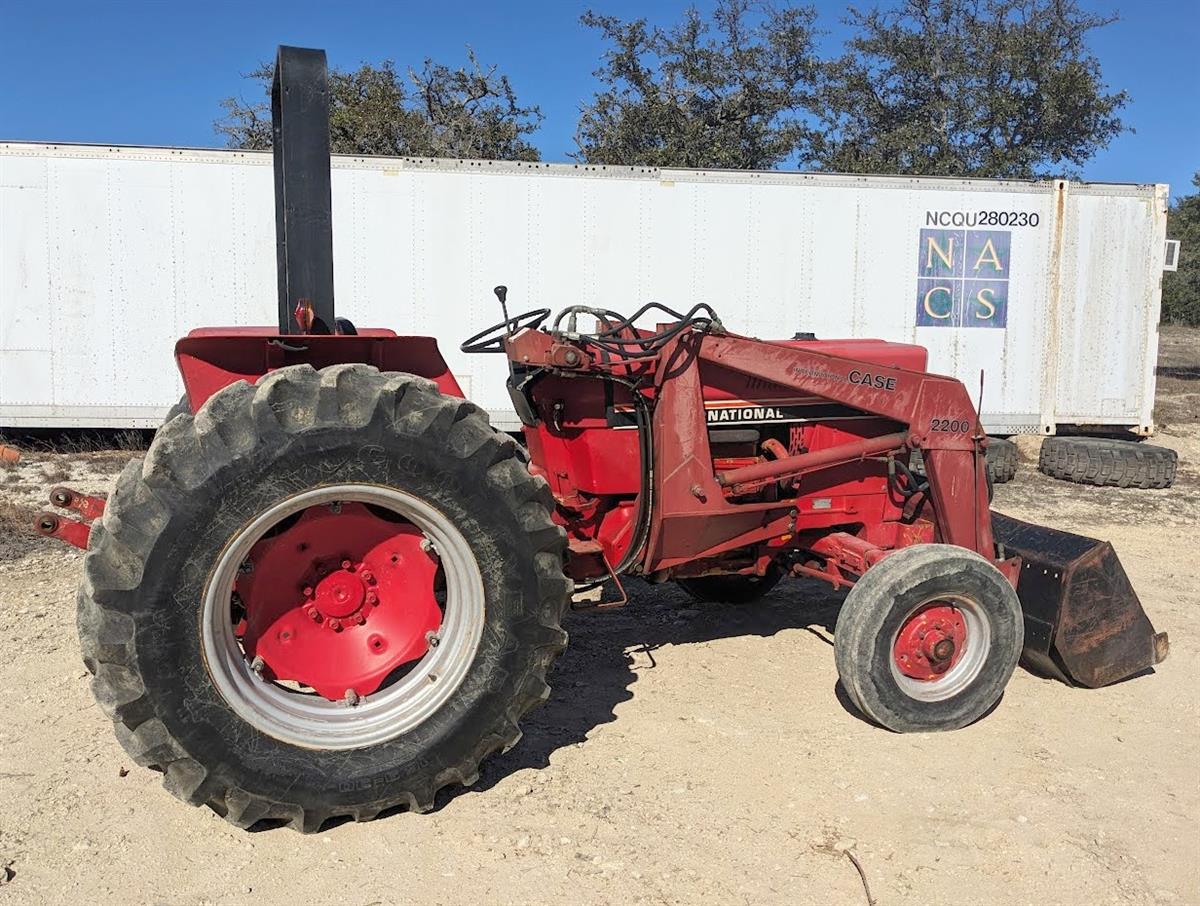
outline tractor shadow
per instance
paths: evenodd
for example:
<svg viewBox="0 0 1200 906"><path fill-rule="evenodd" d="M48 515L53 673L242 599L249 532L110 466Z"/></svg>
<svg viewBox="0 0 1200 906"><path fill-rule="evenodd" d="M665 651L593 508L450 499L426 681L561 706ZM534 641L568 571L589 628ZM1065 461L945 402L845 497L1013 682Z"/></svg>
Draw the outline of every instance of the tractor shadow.
<svg viewBox="0 0 1200 906"><path fill-rule="evenodd" d="M569 614L564 623L571 640L548 679L553 691L548 701L522 720L523 738L513 749L486 762L476 783L469 788L443 791L435 807L440 808L459 795L488 790L519 770L546 768L554 751L584 742L596 727L616 720L615 707L631 699L640 672L657 669L656 650L671 646L697 644L730 637L770 637L784 630L803 629L832 647L832 633L845 592L833 592L827 584L809 580L784 581L762 600L749 604L697 603L673 583L654 586L636 579L625 583L630 599L624 608L607 612ZM837 699L850 714L865 721L838 686Z"/></svg>

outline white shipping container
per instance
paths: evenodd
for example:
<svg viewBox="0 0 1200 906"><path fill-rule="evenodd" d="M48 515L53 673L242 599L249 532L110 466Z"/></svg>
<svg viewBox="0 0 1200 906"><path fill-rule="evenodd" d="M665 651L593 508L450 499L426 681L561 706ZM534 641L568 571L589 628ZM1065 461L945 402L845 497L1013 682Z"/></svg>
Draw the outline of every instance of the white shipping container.
<svg viewBox="0 0 1200 906"><path fill-rule="evenodd" d="M1107 425L1151 433L1168 186L831 175L334 156L332 177L336 307L357 324L435 336L465 392L506 429L519 426L504 389L504 357L460 354L460 340L502 318L490 287L506 283L511 312L581 303L629 312L650 300L683 310L700 301L711 304L731 331L775 340L810 331L820 338L877 337L927 346L931 370L960 377L977 402L983 372L982 419L991 434L1053 433L1062 425ZM277 323L272 157L265 152L0 143L0 427L155 426L183 391L170 352L176 339L197 326Z"/></svg>

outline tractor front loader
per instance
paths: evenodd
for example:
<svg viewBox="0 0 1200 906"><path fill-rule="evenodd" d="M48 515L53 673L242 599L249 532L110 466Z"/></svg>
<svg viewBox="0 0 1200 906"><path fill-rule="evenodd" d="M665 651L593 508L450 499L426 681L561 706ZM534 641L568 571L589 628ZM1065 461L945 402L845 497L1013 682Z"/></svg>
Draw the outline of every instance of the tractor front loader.
<svg viewBox="0 0 1200 906"><path fill-rule="evenodd" d="M961 383L926 371L923 347L873 340L760 340L732 334L706 304L681 312L650 303L628 315L576 305L509 316L505 288L496 287L505 320L462 344L465 351L506 355L512 403L524 426L522 446L465 399L432 339L356 327L334 313L324 53L281 47L274 79L274 120L280 317L278 327L195 329L175 347L187 403L161 427L145 459L129 463L105 502L56 488L55 503L79 510L84 521L44 515L38 529L88 549L78 605L78 632L95 694L132 758L163 773L169 791L245 827L269 821L312 832L339 815L364 820L397 806L426 811L444 787L472 783L484 758L517 742L521 716L548 696L547 671L568 640L559 623L577 591L599 591L597 609L624 604L623 578L680 582L693 596L749 602L785 578L810 577L849 589L835 631L836 668L847 693L864 715L892 731L950 730L976 721L996 704L1023 651L1030 667L1080 685L1103 685L1144 671L1167 654L1109 546L992 514L983 429ZM921 475L908 467L914 450L924 457Z"/></svg>

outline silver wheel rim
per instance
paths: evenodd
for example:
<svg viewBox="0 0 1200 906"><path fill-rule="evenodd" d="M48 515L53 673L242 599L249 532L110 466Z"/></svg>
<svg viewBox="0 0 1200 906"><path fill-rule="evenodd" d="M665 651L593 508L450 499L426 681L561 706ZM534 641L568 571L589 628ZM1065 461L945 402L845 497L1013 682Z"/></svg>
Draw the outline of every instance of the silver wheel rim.
<svg viewBox="0 0 1200 906"><path fill-rule="evenodd" d="M445 514L423 500L398 489L364 484L344 484L311 489L279 502L245 526L226 545L207 582L203 598L202 646L209 673L221 696L241 718L260 731L282 741L307 748L342 750L376 745L411 731L437 712L463 683L478 649L484 625L484 595L482 577L468 542ZM251 668L234 634L230 602L239 567L255 543L278 522L309 507L336 502L361 502L383 507L410 521L428 537L438 552L446 582L446 599L438 646L431 648L401 679L351 705L293 691L260 678Z"/></svg>
<svg viewBox="0 0 1200 906"><path fill-rule="evenodd" d="M959 694L971 685L980 675L990 649L990 624L981 605L973 599L953 594L939 594L926 599L908 611L890 638L887 651L892 677L903 692L912 699L927 702L943 701ZM923 680L910 677L901 672L893 653L901 630L911 617L922 609L936 602L950 603L962 614L966 629L964 648L957 662L937 679Z"/></svg>

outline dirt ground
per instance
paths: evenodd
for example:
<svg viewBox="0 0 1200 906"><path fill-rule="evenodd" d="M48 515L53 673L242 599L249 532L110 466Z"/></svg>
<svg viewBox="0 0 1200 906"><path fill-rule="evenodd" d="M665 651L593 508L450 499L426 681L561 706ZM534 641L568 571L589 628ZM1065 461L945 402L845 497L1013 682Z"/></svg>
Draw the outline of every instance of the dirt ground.
<svg viewBox="0 0 1200 906"><path fill-rule="evenodd" d="M0 689L0 903L336 903L345 906L422 903L868 904L867 894L847 850L858 859L878 906L906 904L1200 904L1200 352L1200 331L1164 331L1159 417L1167 426L1154 441L1180 451L1176 487L1159 492L1104 490L1057 482L1036 473L1036 437L1021 442L1024 459L1016 481L997 488L995 507L1014 516L1112 540L1155 626L1172 634L1172 656L1152 674L1097 691L1077 690L1018 671L998 709L971 728L948 734L894 736L863 721L837 690L831 637L839 597L812 583L784 584L755 606L695 606L674 588L635 585L626 610L568 619L571 645L552 676L553 697L527 720L522 744L488 765L474 788L448 797L435 812L340 826L308 838L283 829L248 834L171 798L155 774L130 764L89 692L74 633L74 595L82 557L24 534L20 524L50 484L65 481L99 492L130 454L126 451L27 452L22 466L0 470Z"/></svg>

